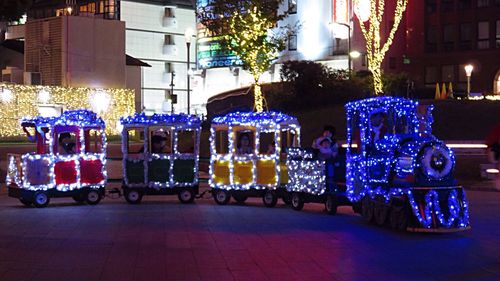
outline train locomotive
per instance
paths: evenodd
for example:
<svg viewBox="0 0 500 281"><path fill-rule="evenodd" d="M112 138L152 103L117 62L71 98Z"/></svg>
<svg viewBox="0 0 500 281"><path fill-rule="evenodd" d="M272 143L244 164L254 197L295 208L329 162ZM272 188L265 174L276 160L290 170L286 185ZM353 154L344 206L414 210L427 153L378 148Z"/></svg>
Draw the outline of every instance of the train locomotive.
<svg viewBox="0 0 500 281"><path fill-rule="evenodd" d="M459 186L453 176L455 161L453 152L441 141L432 135L432 107L419 107L418 102L402 98L386 97L378 97L348 103L345 107L347 115L347 147L346 176L347 196L351 202L359 204L357 209L366 221L373 221L380 225L388 224L394 228L412 231L452 232L470 228L468 205L463 187Z"/></svg>
<svg viewBox="0 0 500 281"><path fill-rule="evenodd" d="M36 143L36 152L21 155L9 155L9 163L6 180L9 196L19 199L22 204L43 207L48 205L51 197L71 197L78 202L86 202L92 205L98 204L104 194L104 189L107 183L106 162L106 145L105 122L93 112L85 110L73 110L64 112L60 117L38 117L30 119L22 119L21 125L27 134L29 139Z"/></svg>

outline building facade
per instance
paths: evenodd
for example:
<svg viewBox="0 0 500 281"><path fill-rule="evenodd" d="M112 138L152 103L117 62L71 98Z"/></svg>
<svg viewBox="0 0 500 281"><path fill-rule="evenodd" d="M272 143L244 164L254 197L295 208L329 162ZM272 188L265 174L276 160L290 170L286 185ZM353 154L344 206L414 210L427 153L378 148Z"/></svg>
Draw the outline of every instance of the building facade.
<svg viewBox="0 0 500 281"><path fill-rule="evenodd" d="M366 69L366 63L358 63L349 59L348 53L355 50L354 37L357 32L358 37L362 36L353 20L350 0L319 0L315 1L305 0L284 0L279 12L290 11L289 17L278 23L278 27L291 26L298 27L295 33L289 36L286 49L280 53L277 61L267 72L263 74L260 81L263 83L280 81L280 69L283 62L294 60L307 60L319 62L335 69L346 69L355 67L359 70ZM234 57L221 55L214 52L217 42L213 42L208 38L203 37L205 27L198 25L198 70L201 74L199 89L207 99L222 92L238 88L249 86L253 83L253 77L239 66ZM203 0L197 0L198 7L208 5L209 1Z"/></svg>
<svg viewBox="0 0 500 281"><path fill-rule="evenodd" d="M152 67L143 69L142 93L143 105L143 110L156 112L163 111L170 111L172 107L172 100L177 100L173 106L174 112L187 112L187 81L188 77L187 50L185 35L187 29L195 30L195 18L194 7L191 1L152 1L121 0L120 5L120 20L125 22L126 28L126 53L148 63ZM206 100L201 93L197 91L197 78L193 75L190 82L190 113L204 113ZM194 36L189 47L190 59L190 69L196 69L196 40Z"/></svg>
<svg viewBox="0 0 500 281"><path fill-rule="evenodd" d="M28 12L28 23L42 20L53 17L68 16L74 21L83 21L87 18L105 20L111 25L124 25L125 33L107 32L102 41L95 41L94 43L109 46L103 49L94 47L88 51L99 50L117 54L123 50L112 47L107 42L123 35L125 52L138 60L128 60L136 62L140 62L141 66L151 66L140 69L142 78L138 81L132 79L137 90L137 110L153 112L164 111L187 112L187 75L188 71L186 39L184 35L187 29L195 30L195 16L193 3L188 0L88 0L35 0L33 6ZM200 100L201 96L196 94L196 77L192 76L190 86L191 99L190 104L191 112L204 112L205 101ZM196 38L194 36L190 48L191 62L191 69L195 69ZM19 39L16 33L24 33L25 26L11 27L7 35L8 39L13 36ZM86 31L74 38L81 38L84 43L90 33L99 32L99 30ZM120 74L115 71L108 71L104 73L94 73L102 79L107 76ZM127 68L125 73L129 74L136 73L138 69L134 68ZM85 68L86 62L72 65L75 67ZM173 98L177 102L172 105ZM79 25L69 25L75 28ZM126 60L122 55L121 60Z"/></svg>
<svg viewBox="0 0 500 281"><path fill-rule="evenodd" d="M464 66L470 64L474 67L471 78L471 93L500 94L500 0L426 0L424 1L410 1L408 9L407 32L407 41L412 43L407 45L407 54L411 62L405 69L415 81L417 87L434 89L436 83L452 83L455 92L465 93L467 85L467 79Z"/></svg>

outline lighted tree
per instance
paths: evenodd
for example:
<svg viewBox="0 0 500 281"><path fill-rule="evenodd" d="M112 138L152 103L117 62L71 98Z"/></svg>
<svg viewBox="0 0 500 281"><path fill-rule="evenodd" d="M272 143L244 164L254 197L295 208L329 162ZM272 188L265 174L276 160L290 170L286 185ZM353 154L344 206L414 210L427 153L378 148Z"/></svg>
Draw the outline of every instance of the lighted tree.
<svg viewBox="0 0 500 281"><path fill-rule="evenodd" d="M355 12L358 18L363 35L366 41L366 45L368 62L368 67L373 76L373 84L375 96L383 93L382 71L381 66L386 54L393 42L394 36L398 28L407 6L408 0L396 0L396 5L394 13L393 25L384 44L381 37L382 37L380 29L384 18L385 4L386 0L354 0Z"/></svg>
<svg viewBox="0 0 500 281"><path fill-rule="evenodd" d="M278 10L283 0L210 0L206 6L198 7L197 16L200 23L205 26L212 36L218 36L223 50L233 53L241 59L243 68L251 74L254 80L254 107L255 111L260 112L264 110L264 99L259 81L262 74L269 69L271 65L277 58L280 52L285 49L285 44L289 34L293 29L289 27L277 28L277 23L288 15L287 11L279 14Z"/></svg>

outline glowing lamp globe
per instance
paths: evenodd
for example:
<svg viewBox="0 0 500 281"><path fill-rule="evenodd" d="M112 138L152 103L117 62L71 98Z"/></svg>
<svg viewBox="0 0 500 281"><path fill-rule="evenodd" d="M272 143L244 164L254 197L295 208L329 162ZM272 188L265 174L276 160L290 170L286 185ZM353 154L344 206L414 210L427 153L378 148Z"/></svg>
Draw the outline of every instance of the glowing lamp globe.
<svg viewBox="0 0 500 281"><path fill-rule="evenodd" d="M44 103L44 104L49 102L51 97L49 92L47 90L43 89L39 91L37 95L38 96L38 100L40 103Z"/></svg>
<svg viewBox="0 0 500 281"><path fill-rule="evenodd" d="M10 103L13 99L13 95L11 90L6 88L0 90L0 101L4 103Z"/></svg>
<svg viewBox="0 0 500 281"><path fill-rule="evenodd" d="M369 20L371 13L371 0L355 0L354 5L354 11L356 15L361 22L365 22Z"/></svg>
<svg viewBox="0 0 500 281"><path fill-rule="evenodd" d="M106 91L102 90L97 90L92 93L90 97L90 102L91 106L94 111L99 113L107 111L111 102L111 98L109 94Z"/></svg>

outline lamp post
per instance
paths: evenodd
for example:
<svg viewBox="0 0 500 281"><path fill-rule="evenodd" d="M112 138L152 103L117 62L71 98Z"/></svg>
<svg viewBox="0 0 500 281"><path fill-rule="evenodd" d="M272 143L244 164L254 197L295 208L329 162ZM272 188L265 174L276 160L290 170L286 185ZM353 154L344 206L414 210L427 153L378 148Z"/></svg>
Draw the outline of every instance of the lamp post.
<svg viewBox="0 0 500 281"><path fill-rule="evenodd" d="M186 28L184 36L185 36L187 53L187 69L186 67L187 73L187 114L190 115L190 65L190 48L192 37L194 36L194 32L192 28Z"/></svg>
<svg viewBox="0 0 500 281"><path fill-rule="evenodd" d="M332 27L335 25L343 26L347 28L348 34L346 38L338 37L335 38L346 39L347 39L348 48L347 52L348 62L348 69L350 74L352 68L351 51L351 25L346 23L334 22Z"/></svg>
<svg viewBox="0 0 500 281"><path fill-rule="evenodd" d="M467 79L467 100L470 96L470 93L471 89L470 84L470 80L473 69L473 65L469 64L464 67Z"/></svg>

